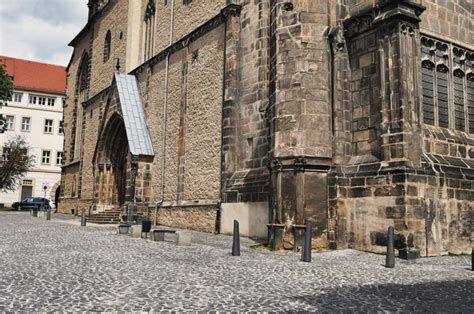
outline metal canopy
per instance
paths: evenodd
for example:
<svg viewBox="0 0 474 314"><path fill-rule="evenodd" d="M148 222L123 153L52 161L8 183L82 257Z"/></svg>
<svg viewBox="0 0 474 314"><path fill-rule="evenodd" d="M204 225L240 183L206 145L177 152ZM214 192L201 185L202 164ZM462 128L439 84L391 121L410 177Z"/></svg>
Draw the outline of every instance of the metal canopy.
<svg viewBox="0 0 474 314"><path fill-rule="evenodd" d="M116 73L114 78L119 96L121 108L125 126L130 152L132 155L141 156L154 156L153 147L149 131L146 124L142 101L140 92L138 82L135 76Z"/></svg>

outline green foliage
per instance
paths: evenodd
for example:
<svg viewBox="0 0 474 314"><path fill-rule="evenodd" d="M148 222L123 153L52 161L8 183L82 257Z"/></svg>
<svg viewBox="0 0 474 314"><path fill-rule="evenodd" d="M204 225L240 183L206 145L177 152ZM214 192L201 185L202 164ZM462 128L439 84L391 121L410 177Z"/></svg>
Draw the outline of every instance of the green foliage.
<svg viewBox="0 0 474 314"><path fill-rule="evenodd" d="M23 136L17 135L7 141L3 147L2 154L0 161L0 191L6 192L7 191L15 191L18 187L20 180L25 174L34 164L34 157L28 155L29 147Z"/></svg>
<svg viewBox="0 0 474 314"><path fill-rule="evenodd" d="M11 100L12 95L13 91L13 83L11 77L5 72L4 65L0 63L0 108L5 105L6 106L7 105L7 101ZM6 128L6 121L5 117L1 114L0 115L0 133L1 133L5 132Z"/></svg>

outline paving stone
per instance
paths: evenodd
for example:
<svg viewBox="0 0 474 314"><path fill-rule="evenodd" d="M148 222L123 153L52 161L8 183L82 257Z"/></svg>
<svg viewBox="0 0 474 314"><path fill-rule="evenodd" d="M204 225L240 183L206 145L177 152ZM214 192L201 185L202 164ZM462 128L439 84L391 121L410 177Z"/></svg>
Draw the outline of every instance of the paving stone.
<svg viewBox="0 0 474 314"><path fill-rule="evenodd" d="M188 247L174 246L174 235L169 234L160 242L118 235L115 227L92 226L80 227L78 219L72 221L55 214L52 221L40 220L25 213L0 212L0 312L24 311L28 312L79 311L104 312L133 311L235 311L401 311L472 312L474 284L473 273L470 269L470 256L455 256L417 259L413 261L397 260L395 269L385 269L384 264L385 256L350 250L313 253L313 263L299 262L300 254L261 251L250 248L257 243L249 239L241 238L241 257L230 257L232 237L192 232L193 245Z"/></svg>

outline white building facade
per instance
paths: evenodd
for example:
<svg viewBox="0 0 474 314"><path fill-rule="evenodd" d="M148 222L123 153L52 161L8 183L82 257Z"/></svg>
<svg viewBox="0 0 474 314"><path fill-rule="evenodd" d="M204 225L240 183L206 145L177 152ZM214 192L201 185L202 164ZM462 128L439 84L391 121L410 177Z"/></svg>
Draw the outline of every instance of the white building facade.
<svg viewBox="0 0 474 314"><path fill-rule="evenodd" d="M3 159L7 157L8 152L3 145L10 139L20 135L24 137L30 148L28 154L34 157L34 165L20 181L17 190L8 192L0 192L0 205L8 207L13 203L29 197L45 197L53 203L59 190L61 175L61 167L63 163L63 144L64 140L63 123L63 105L66 93L54 92L55 88L50 88L52 92L44 92L48 83L31 84L29 90L19 88L16 83L15 76L12 75L15 87L12 99L7 106L3 106L1 110L7 121L7 129L4 133L0 133L0 145ZM45 71L53 65L40 64ZM15 58L15 67L20 62ZM7 72L11 75L7 63ZM54 71L62 73L56 69ZM36 72L34 76L39 76Z"/></svg>

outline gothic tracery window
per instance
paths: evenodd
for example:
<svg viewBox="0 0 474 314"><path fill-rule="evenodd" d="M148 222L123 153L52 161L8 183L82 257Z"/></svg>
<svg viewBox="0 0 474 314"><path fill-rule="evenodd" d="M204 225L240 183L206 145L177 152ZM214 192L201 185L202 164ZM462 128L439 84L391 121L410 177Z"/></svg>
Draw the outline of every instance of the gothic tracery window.
<svg viewBox="0 0 474 314"><path fill-rule="evenodd" d="M472 72L473 70L473 53L464 49L451 44L423 36L421 42L422 70L421 68L422 80L422 103L423 123L444 128L451 128L460 131L474 133L474 93L473 89L474 85Z"/></svg>

